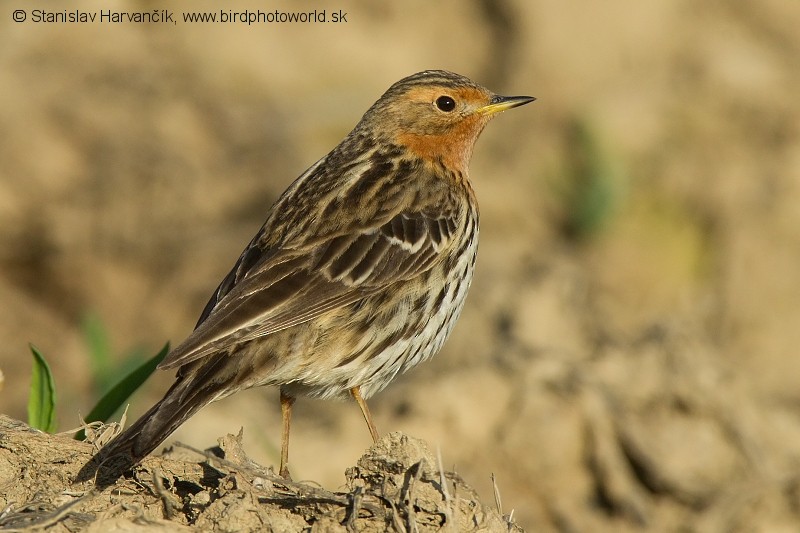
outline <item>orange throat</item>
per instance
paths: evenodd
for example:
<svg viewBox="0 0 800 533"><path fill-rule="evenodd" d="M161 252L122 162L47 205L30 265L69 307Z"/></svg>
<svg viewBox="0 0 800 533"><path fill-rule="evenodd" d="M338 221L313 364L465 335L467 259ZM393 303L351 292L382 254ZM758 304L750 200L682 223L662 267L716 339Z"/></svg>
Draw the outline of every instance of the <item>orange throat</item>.
<svg viewBox="0 0 800 533"><path fill-rule="evenodd" d="M448 132L438 135L430 135L406 132L399 134L396 138L398 144L406 148L414 155L433 164L439 159L450 170L465 173L472 155L474 145L486 122L479 117L469 117Z"/></svg>

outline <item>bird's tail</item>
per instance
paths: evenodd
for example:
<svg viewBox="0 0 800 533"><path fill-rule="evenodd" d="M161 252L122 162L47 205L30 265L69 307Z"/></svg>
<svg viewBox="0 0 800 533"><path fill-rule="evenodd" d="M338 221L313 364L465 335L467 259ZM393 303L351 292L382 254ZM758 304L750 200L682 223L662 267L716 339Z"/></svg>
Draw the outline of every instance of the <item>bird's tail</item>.
<svg viewBox="0 0 800 533"><path fill-rule="evenodd" d="M216 399L220 390L225 388L218 382L205 382L189 376L183 379L179 378L162 399L131 425L100 450L78 473L76 481L81 482L95 478L97 490L102 490L111 485L128 470L137 464L158 446L184 422L204 406Z"/></svg>

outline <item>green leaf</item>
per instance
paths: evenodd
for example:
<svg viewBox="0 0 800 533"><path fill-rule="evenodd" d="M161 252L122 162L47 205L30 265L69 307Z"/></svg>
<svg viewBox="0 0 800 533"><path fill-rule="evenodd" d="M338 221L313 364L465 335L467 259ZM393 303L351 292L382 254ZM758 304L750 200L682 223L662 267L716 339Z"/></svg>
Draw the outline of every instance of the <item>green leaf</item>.
<svg viewBox="0 0 800 533"><path fill-rule="evenodd" d="M85 422L101 421L106 422L128 399L147 379L155 370L158 364L162 361L169 351L169 343L167 343L160 352L144 363L127 375L108 391L100 400L85 418Z"/></svg>
<svg viewBox="0 0 800 533"><path fill-rule="evenodd" d="M109 336L104 323L100 317L93 313L89 313L84 317L82 325L84 340L88 349L95 386L99 391L106 390L111 384L113 378L112 367L112 359Z"/></svg>
<svg viewBox="0 0 800 533"><path fill-rule="evenodd" d="M576 241L585 241L597 235L605 228L613 217L623 194L624 177L617 160L605 146L600 136L585 119L575 119L569 130L569 166L562 177L561 194L565 214L562 225L567 237Z"/></svg>
<svg viewBox="0 0 800 533"><path fill-rule="evenodd" d="M34 360L28 405L28 422L30 426L46 432L51 433L55 431L55 406L56 398L54 382L49 366L44 357L34 345L29 345Z"/></svg>

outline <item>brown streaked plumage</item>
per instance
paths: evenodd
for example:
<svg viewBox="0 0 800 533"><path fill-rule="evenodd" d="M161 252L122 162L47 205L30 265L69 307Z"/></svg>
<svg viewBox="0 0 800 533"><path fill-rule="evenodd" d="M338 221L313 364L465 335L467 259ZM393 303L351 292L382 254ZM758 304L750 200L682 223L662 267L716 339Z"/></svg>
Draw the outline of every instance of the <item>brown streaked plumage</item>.
<svg viewBox="0 0 800 533"><path fill-rule="evenodd" d="M206 404L252 386L278 385L284 419L280 473L288 477L288 438L292 403L296 397L341 398L353 396L361 408L373 439L378 437L365 400L385 387L396 375L433 356L443 345L462 309L475 264L478 234L478 206L468 179L467 168L476 139L495 113L531 102L532 97L500 97L460 75L442 71L423 71L395 83L366 113L350 134L333 150L303 173L272 206L266 221L208 302L193 333L167 356L159 368L177 370L177 379L164 398L98 453L79 473L78 480L88 479L103 465L97 486L104 487L154 449L181 424Z"/></svg>

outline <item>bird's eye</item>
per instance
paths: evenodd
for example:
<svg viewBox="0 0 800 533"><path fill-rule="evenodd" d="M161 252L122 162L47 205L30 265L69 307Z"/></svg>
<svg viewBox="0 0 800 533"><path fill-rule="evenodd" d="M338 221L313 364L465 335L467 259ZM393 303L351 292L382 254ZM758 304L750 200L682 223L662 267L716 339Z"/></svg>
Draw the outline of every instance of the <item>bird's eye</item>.
<svg viewBox="0 0 800 533"><path fill-rule="evenodd" d="M454 110L456 106L456 103L454 99L450 97L445 95L446 96L441 96L436 99L435 103L438 109L445 112L450 112Z"/></svg>

